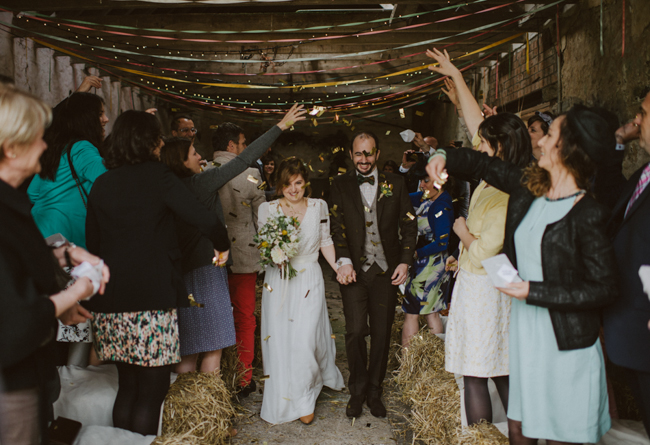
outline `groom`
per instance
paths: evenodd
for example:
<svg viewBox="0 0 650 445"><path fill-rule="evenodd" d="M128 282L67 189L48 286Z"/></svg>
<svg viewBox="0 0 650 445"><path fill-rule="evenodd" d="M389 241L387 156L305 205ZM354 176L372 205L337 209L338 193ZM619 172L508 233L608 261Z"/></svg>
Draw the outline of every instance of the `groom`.
<svg viewBox="0 0 650 445"><path fill-rule="evenodd" d="M417 227L412 206L403 178L395 174L378 172L376 165L380 153L377 136L370 132L358 132L353 137L350 154L355 170L334 178L332 185L332 232L337 258L337 279L340 284L346 324L346 349L350 374L348 384L351 395L346 411L347 417L359 417L365 400L374 417L386 417L386 410L381 400L382 382L386 372L392 327L397 299L397 286L406 282L408 267L412 262L416 243ZM371 336L369 364L366 343L367 334Z"/></svg>

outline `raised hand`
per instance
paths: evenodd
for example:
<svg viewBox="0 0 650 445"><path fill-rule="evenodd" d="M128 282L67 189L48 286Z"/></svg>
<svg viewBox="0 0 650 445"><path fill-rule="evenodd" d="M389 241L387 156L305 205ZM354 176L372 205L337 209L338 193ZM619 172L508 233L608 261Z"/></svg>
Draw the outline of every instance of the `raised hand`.
<svg viewBox="0 0 650 445"><path fill-rule="evenodd" d="M305 120L304 115L309 111L306 109L304 109L304 105L294 104L277 125L283 131L292 126L299 121Z"/></svg>
<svg viewBox="0 0 650 445"><path fill-rule="evenodd" d="M427 56L435 60L440 66L430 65L429 64L428 69L443 75L452 77L460 74L460 72L451 61L449 56L446 50L444 50L444 53L434 48L433 50L427 50L426 53Z"/></svg>
<svg viewBox="0 0 650 445"><path fill-rule="evenodd" d="M76 92L89 92L93 88L101 88L102 84L102 80L100 77L96 76L89 75L84 78L81 85L77 88Z"/></svg>
<svg viewBox="0 0 650 445"><path fill-rule="evenodd" d="M616 130L615 135L617 143L624 144L636 139L640 138L640 129L638 125L633 122L628 122Z"/></svg>
<svg viewBox="0 0 650 445"><path fill-rule="evenodd" d="M497 115L497 106L491 107L489 105L485 104L482 105L483 109L483 113L486 118L492 116Z"/></svg>
<svg viewBox="0 0 650 445"><path fill-rule="evenodd" d="M453 104L458 108L460 106L457 94L457 90L454 81L448 77L444 79L445 86L441 89L448 97Z"/></svg>
<svg viewBox="0 0 650 445"><path fill-rule="evenodd" d="M440 155L432 157L426 167L426 171L429 175L431 179L440 183L444 183L447 177L445 169L446 161L444 157Z"/></svg>

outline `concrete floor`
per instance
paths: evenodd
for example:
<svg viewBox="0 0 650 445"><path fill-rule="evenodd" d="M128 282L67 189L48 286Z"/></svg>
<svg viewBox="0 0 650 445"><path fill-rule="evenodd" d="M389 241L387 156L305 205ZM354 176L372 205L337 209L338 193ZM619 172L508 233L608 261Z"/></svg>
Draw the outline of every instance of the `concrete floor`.
<svg viewBox="0 0 650 445"><path fill-rule="evenodd" d="M261 409L263 389L258 381L263 371L258 367L254 372L254 377L258 385L258 391L243 400L242 406L249 412L238 421L235 427L240 431L232 441L233 444L259 444L263 445L280 444L317 444L321 445L358 444L394 444L401 442L394 436L391 426L392 417L397 415L391 408L388 419L373 418L365 404L363 414L352 422L345 414L349 393L346 388L339 392L324 387L317 401L314 423L306 427L299 421L278 425L271 425L262 420L259 415ZM346 383L349 375L345 351L344 340L345 327L341 297L338 283L335 282L331 268L326 264L321 263L324 273L327 304L334 334L336 335L337 365L341 371Z"/></svg>

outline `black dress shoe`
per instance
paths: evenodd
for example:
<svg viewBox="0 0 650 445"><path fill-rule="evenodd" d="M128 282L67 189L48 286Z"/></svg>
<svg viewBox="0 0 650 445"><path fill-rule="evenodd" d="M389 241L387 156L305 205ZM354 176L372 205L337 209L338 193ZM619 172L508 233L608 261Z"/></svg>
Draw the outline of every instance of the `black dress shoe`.
<svg viewBox="0 0 650 445"><path fill-rule="evenodd" d="M351 418L355 418L360 416L362 412L362 407L364 402L366 398L364 395L354 395L350 397L350 398L346 408L346 415Z"/></svg>
<svg viewBox="0 0 650 445"><path fill-rule="evenodd" d="M386 408L382 402L380 396L368 396L367 400L367 404L370 409L371 414L375 417L381 418L385 418L387 414Z"/></svg>
<svg viewBox="0 0 650 445"><path fill-rule="evenodd" d="M238 392L239 399L240 398L244 398L256 391L256 384L255 382L252 378L251 381L247 386L241 387L240 388Z"/></svg>

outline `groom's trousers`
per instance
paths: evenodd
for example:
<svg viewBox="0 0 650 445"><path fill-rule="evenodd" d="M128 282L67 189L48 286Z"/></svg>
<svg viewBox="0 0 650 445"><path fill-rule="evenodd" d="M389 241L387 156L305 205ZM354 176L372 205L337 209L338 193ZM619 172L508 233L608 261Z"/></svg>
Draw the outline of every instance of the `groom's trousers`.
<svg viewBox="0 0 650 445"><path fill-rule="evenodd" d="M374 264L365 272L359 271L356 278L356 282L340 286L346 324L346 350L350 374L348 384L351 395L364 395L381 396L382 390L381 386L386 373L391 336L391 330L394 319L397 296L397 287L391 284L391 276L394 270L390 268L384 273L378 265ZM370 352L369 361L366 340L370 334Z"/></svg>

